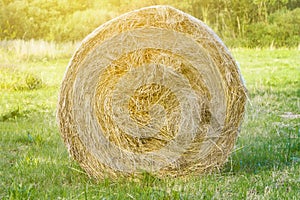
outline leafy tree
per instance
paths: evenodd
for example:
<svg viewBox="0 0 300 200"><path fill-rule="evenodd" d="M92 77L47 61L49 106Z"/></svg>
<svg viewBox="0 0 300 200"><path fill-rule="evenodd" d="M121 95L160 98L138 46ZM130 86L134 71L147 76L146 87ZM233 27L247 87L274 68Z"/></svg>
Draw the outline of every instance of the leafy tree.
<svg viewBox="0 0 300 200"><path fill-rule="evenodd" d="M300 0L100 0L88 0L84 1L80 0L0 0L0 39L40 39L60 41L80 40L98 26L108 20L120 14L128 11L146 6L159 4L161 5L166 4L174 6L200 19L206 23L216 31L218 35L230 45L261 46L267 46L271 44L278 46L298 46L300 35L299 29L300 23L298 19L300 6Z"/></svg>

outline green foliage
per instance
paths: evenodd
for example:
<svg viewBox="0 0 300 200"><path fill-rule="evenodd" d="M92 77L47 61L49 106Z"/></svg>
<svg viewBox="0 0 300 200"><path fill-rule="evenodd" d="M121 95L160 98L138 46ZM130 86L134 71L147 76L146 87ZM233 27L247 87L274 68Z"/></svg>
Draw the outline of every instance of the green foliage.
<svg viewBox="0 0 300 200"><path fill-rule="evenodd" d="M104 10L87 9L82 11L77 11L69 15L64 17L60 17L56 22L56 25L52 28L48 39L62 42L63 41L75 41L82 40L85 36L91 32L97 27L104 23L110 19L114 17L114 13Z"/></svg>
<svg viewBox="0 0 300 200"><path fill-rule="evenodd" d="M299 14L300 4L298 0L190 0L126 0L122 1L118 0L104 0L100 1L96 0L81 1L61 0L6 0L0 2L0 40L21 39L41 39L60 42L81 40L93 30L100 25L114 17L128 11L146 6L159 4L172 5L202 20L215 30L225 42L231 46L246 46L248 47L261 46L295 47L299 45L300 36L299 31Z"/></svg>
<svg viewBox="0 0 300 200"><path fill-rule="evenodd" d="M10 199L30 199L31 197L31 192L33 189L33 185L29 185L28 187L26 186L21 185L23 184L16 185L14 182L8 189L8 191Z"/></svg>
<svg viewBox="0 0 300 200"><path fill-rule="evenodd" d="M26 72L24 73L10 67L5 67L7 68L0 68L0 90L13 90L17 91L26 90L34 90L39 89L45 86L45 85L40 77L34 74Z"/></svg>
<svg viewBox="0 0 300 200"><path fill-rule="evenodd" d="M247 28L246 36L248 40L246 46L252 47L259 46L264 47L270 45L277 47L288 46L297 46L297 44L300 44L300 7L292 11L282 10L276 12L269 16L268 22L261 22L249 25Z"/></svg>
<svg viewBox="0 0 300 200"><path fill-rule="evenodd" d="M40 78L37 76L31 74L27 74L25 80L26 85L29 90L38 89L42 87L43 85L41 78Z"/></svg>
<svg viewBox="0 0 300 200"><path fill-rule="evenodd" d="M15 1L7 2L1 4L5 4L0 8L0 22L1 32L0 38L3 39L47 39L48 35L55 26L58 18L66 16L80 10L84 10L87 5L78 1L63 0L65 1L53 0L50 1L46 0L35 0L31 1L23 0L17 0Z"/></svg>
<svg viewBox="0 0 300 200"><path fill-rule="evenodd" d="M1 117L0 115L0 122L2 122L10 120L14 120L19 117L23 116L23 113L21 113L19 108L15 109L13 109L13 110L6 113L3 113Z"/></svg>

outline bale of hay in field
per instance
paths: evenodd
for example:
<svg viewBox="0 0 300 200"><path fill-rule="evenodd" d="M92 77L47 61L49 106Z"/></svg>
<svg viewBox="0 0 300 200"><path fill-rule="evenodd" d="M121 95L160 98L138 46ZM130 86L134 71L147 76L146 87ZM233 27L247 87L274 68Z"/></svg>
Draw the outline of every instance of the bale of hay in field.
<svg viewBox="0 0 300 200"><path fill-rule="evenodd" d="M246 99L246 92L237 64L225 46L212 30L199 20L174 8L167 6L153 6L127 13L104 24L86 37L72 58L67 69L61 88L58 107L58 119L62 136L70 153L87 173L95 178L126 176L146 171L159 176L183 176L187 174L198 173L220 167L226 160L234 145L243 116Z"/></svg>

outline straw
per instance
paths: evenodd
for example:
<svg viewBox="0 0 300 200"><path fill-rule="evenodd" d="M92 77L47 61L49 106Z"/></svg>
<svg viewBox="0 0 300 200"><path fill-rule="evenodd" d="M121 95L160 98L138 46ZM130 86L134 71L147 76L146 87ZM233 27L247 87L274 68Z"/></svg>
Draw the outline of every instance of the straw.
<svg viewBox="0 0 300 200"><path fill-rule="evenodd" d="M185 13L169 6L152 6L129 12L102 25L84 39L72 58L67 69L61 88L58 107L58 119L61 133L69 152L81 166L90 176L98 178L127 176L140 174L145 171L152 173L160 177L171 176L184 176L190 174L197 174L219 168L224 164L233 148L244 113L246 98L246 90L237 64L223 43L213 31L201 21Z"/></svg>

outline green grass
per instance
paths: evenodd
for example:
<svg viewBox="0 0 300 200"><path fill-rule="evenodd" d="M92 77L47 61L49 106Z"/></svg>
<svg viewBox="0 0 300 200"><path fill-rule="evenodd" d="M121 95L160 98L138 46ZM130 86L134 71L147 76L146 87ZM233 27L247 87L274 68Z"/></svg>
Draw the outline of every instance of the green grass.
<svg viewBox="0 0 300 200"><path fill-rule="evenodd" d="M242 73L247 84L249 99L244 122L234 150L225 166L220 171L209 174L172 179L160 179L149 174L145 173L140 180L121 179L114 181L108 179L98 182L88 177L75 161L70 159L57 127L55 115L59 87L70 56L67 52L62 56L54 49L54 57L47 55L35 55L27 56L10 53L2 46L0 50L0 156L0 199L246 199L297 199L300 195L300 118L292 118L300 114L300 51L295 49L262 50L256 49L234 49L233 53L240 64ZM26 81L28 76L33 77L32 81ZM35 80L39 82L35 87Z"/></svg>

